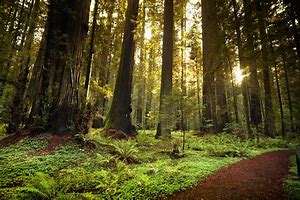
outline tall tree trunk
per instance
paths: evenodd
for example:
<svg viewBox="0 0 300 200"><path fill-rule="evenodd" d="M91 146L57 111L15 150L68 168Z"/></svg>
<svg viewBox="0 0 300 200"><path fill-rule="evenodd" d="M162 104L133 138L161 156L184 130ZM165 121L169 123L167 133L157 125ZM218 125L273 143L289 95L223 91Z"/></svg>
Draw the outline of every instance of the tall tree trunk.
<svg viewBox="0 0 300 200"><path fill-rule="evenodd" d="M198 76L200 75L196 76L197 82L197 100L198 114L199 130L200 132L201 130L202 119L201 106L201 101L200 92L201 94L200 87L200 76ZM198 63L198 59L196 55L195 62L197 75L198 74L202 73L199 71L201 71Z"/></svg>
<svg viewBox="0 0 300 200"><path fill-rule="evenodd" d="M270 45L271 53L274 65L275 71L276 89L277 87L278 102L280 110L280 115L281 127L281 131L282 137L285 137L285 127L284 114L283 107L282 98L279 80L279 73L277 64L275 56L275 52L274 50L273 43L270 39Z"/></svg>
<svg viewBox="0 0 300 200"><path fill-rule="evenodd" d="M140 62L138 72L138 80L139 78L137 85L138 85L137 94L137 102L136 117L136 121L139 127L142 127L143 119L143 102L144 92L143 88L145 80L144 79L143 75L145 67L145 63L144 46L145 25L146 19L146 9L145 2L143 2L142 13L142 27L140 43Z"/></svg>
<svg viewBox="0 0 300 200"><path fill-rule="evenodd" d="M227 55L227 59L229 67L230 72L231 82L232 88L234 109L235 119L236 123L240 122L239 121L238 107L237 100L237 95L236 88L234 80L233 72L233 68L231 63L230 60L229 55Z"/></svg>
<svg viewBox="0 0 300 200"><path fill-rule="evenodd" d="M181 71L180 78L181 76L181 81L180 85L182 93L182 97L185 97L187 94L186 75L187 77L186 66L187 68L186 61L186 50L186 25L186 3L184 2L182 2L181 9L181 17L180 21L181 31L181 53L180 51L181 57ZM181 117L180 122L181 130L184 131L186 130L187 124L185 120L186 116L185 110L185 106L183 102L183 98L181 98L180 101L180 107Z"/></svg>
<svg viewBox="0 0 300 200"><path fill-rule="evenodd" d="M19 130L20 126L24 120L24 116L23 112L24 106L24 96L26 89L27 84L31 58L31 52L34 35L36 27L36 21L38 17L39 13L40 5L40 0L36 0L34 4L32 16L30 20L28 33L24 48L25 52L24 56L21 60L21 73L19 74L18 81L15 94L13 100L13 104L11 110L11 118L12 116L11 122L8 127L8 132L14 132Z"/></svg>
<svg viewBox="0 0 300 200"><path fill-rule="evenodd" d="M268 38L267 38L265 21L266 13L265 2L263 2L256 0L255 2L256 6L256 10L258 19L258 24L261 42L262 49L261 50L262 55L263 73L264 88L265 96L265 101L264 99L265 107L265 112L266 116L265 121L265 134L269 136L273 137L275 133L274 114L273 107L271 90L270 79L269 59L268 46Z"/></svg>
<svg viewBox="0 0 300 200"><path fill-rule="evenodd" d="M250 67L249 68L250 74L249 78L250 108L250 120L251 124L255 126L257 130L260 123L261 125L262 117L261 111L260 94L260 89L258 80L257 69L257 63L256 58L257 56L254 49L255 47L255 43L253 35L254 26L253 25L253 14L252 12L253 8L253 4L251 1L247 0L243 0L244 6L244 10L245 14L244 17L245 28L244 32L246 37L245 52L245 65Z"/></svg>
<svg viewBox="0 0 300 200"><path fill-rule="evenodd" d="M55 0L51 0L49 3L48 20L48 27L46 40L45 55L43 64L41 85L39 93L38 110L38 114L34 119L41 120L44 124L41 125L59 134L64 133L70 129L74 130L75 129L74 125L79 108L79 84L81 69L81 63L85 39L88 29L88 23L90 4L90 0L76 0L75 2L70 0L65 1ZM35 121L33 125L38 125L40 121Z"/></svg>
<svg viewBox="0 0 300 200"><path fill-rule="evenodd" d="M153 90L151 78L153 75L153 71L155 64L155 52L153 46L150 50L149 54L148 71L147 76L148 74L149 79L146 80L148 80L147 85L146 101L145 106L145 129L150 129L151 127L149 123L149 115L151 110L153 94L152 96L152 88Z"/></svg>
<svg viewBox="0 0 300 200"><path fill-rule="evenodd" d="M290 84L288 72L287 68L286 59L285 53L282 50L282 54L281 54L283 62L284 73L286 88L286 90L288 101L289 112L290 120L291 131L295 131L293 117L294 119L293 112L293 106L292 101L290 88Z"/></svg>
<svg viewBox="0 0 300 200"><path fill-rule="evenodd" d="M229 123L228 113L227 108L227 104L225 88L224 75L224 70L222 66L221 66L217 69L216 76L216 97L218 110L220 118L218 121L217 127L217 131L219 132L223 130L224 127L225 129L226 124Z"/></svg>
<svg viewBox="0 0 300 200"><path fill-rule="evenodd" d="M33 125L35 116L38 115L39 105L39 101L40 99L38 95L40 91L42 76L43 63L45 54L46 40L46 34L48 29L48 25L47 22L44 28L44 31L40 45L32 71L32 72L28 87L28 91L25 98L29 99L31 106L30 114L28 120L26 121L26 125L28 128L32 128L31 126Z"/></svg>
<svg viewBox="0 0 300 200"><path fill-rule="evenodd" d="M202 110L203 117L204 131L215 131L217 123L216 116L215 89L215 75L216 63L217 55L219 51L218 47L219 37L217 19L216 0L202 0L202 18L203 40L203 112ZM210 128L207 129L207 124L213 124L213 130Z"/></svg>
<svg viewBox="0 0 300 200"><path fill-rule="evenodd" d="M111 107L105 123L105 129L118 129L122 131L128 135L135 135L135 129L131 122L131 118L130 115L132 111L131 106L131 92L132 76L134 61L134 52L135 48L134 41L134 31L136 27L136 21L138 13L139 0L128 0L127 10L126 15L126 19L124 31L123 43L120 63L119 70L117 78Z"/></svg>
<svg viewBox="0 0 300 200"><path fill-rule="evenodd" d="M94 52L95 34L96 31L97 19L99 0L95 0L93 14L93 20L91 30L91 36L89 46L89 52L87 60L86 76L84 90L84 102L87 102L89 94L90 85L90 81L92 72L92 63Z"/></svg>
<svg viewBox="0 0 300 200"><path fill-rule="evenodd" d="M163 46L162 65L161 84L160 95L159 122L157 128L156 135L156 139L162 135L170 135L170 128L171 124L170 119L168 119L171 114L170 102L166 102L167 97L171 94L172 90L172 81L173 59L173 52L174 22L173 0L164 0L164 19Z"/></svg>
<svg viewBox="0 0 300 200"><path fill-rule="evenodd" d="M233 7L234 11L235 24L237 43L238 51L238 55L240 63L240 67L243 72L246 70L246 63L244 50L242 45L241 32L241 28L240 21L238 17L237 9L236 0L232 0ZM247 79L244 78L242 81L241 85L242 89L243 101L244 113L246 125L247 133L247 135L251 137L252 136L252 132L250 124L249 105L249 100L248 102L249 96L247 90L248 88ZM246 16L246 11L245 9L245 18ZM244 5L245 7L247 6L245 5ZM247 9L249 8L244 8Z"/></svg>
<svg viewBox="0 0 300 200"><path fill-rule="evenodd" d="M213 0L202 0L202 12L203 44L203 105L203 115L204 131L212 131L214 132L219 131L225 127L225 125L229 120L228 116L226 94L225 90L224 77L224 68L222 64L222 53L223 44L222 39L225 39L221 34L221 29L218 23L218 6L217 1ZM213 124L211 129L208 124Z"/></svg>

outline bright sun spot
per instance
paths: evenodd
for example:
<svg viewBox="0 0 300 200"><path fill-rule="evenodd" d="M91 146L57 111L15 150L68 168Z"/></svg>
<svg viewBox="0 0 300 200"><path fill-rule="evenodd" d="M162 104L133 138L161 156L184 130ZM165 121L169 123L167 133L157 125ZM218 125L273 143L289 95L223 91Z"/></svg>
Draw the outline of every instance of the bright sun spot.
<svg viewBox="0 0 300 200"><path fill-rule="evenodd" d="M234 68L234 77L235 81L237 84L241 84L243 80L244 76L242 72L242 71L239 66L238 66Z"/></svg>
<svg viewBox="0 0 300 200"><path fill-rule="evenodd" d="M150 28L146 28L145 31L144 38L147 40L151 40L152 34L152 30Z"/></svg>

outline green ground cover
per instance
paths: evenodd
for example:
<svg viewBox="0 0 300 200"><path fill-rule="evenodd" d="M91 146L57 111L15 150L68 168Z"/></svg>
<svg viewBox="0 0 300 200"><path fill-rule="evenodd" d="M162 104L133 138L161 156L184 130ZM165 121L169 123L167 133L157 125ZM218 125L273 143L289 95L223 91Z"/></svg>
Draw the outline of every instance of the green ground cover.
<svg viewBox="0 0 300 200"><path fill-rule="evenodd" d="M243 140L235 136L226 134L208 135L199 137L187 132L186 147L184 151L180 149L181 154L185 154L183 158L175 159L171 154L174 145L182 146L181 141L182 133L176 132L172 134L172 140L166 139L155 140L153 131L140 131L135 141L117 141L99 136L100 130L95 130L89 135L80 139L84 141L85 147L71 140L57 148L50 154L34 156L30 153L46 148L50 135L45 134L32 138L25 138L16 144L0 149L0 196L4 199L152 199L160 197L166 197L172 193L192 187L200 180L219 169L242 159L247 159L271 151L293 147L295 143L279 138L262 138L258 141L254 140ZM88 148L92 143L94 148Z"/></svg>

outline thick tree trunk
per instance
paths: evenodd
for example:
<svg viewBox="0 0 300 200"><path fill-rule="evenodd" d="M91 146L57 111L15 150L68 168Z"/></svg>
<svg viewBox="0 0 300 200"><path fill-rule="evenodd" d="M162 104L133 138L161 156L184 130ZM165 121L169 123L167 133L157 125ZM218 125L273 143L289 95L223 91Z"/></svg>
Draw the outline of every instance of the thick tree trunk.
<svg viewBox="0 0 300 200"><path fill-rule="evenodd" d="M169 115L171 115L171 106L170 102L166 102L168 95L170 95L172 91L172 82L173 60L173 55L174 21L173 0L164 0L164 20L163 45L162 66L161 83L160 96L159 121L157 130L156 135L156 139L162 135L169 135L171 130L170 129L172 123L169 118Z"/></svg>
<svg viewBox="0 0 300 200"><path fill-rule="evenodd" d="M224 79L224 69L222 61L223 61L222 53L223 40L224 38L221 34L221 29L218 23L218 10L217 1L213 0L202 0L202 6L203 48L203 116L203 124L204 131L212 131L214 132L222 130L229 121L227 108L227 104L225 88Z"/></svg>
<svg viewBox="0 0 300 200"><path fill-rule="evenodd" d="M39 101L40 99L38 95L40 91L42 76L43 63L45 54L46 40L46 35L48 28L48 24L46 24L44 30L44 31L40 45L32 71L32 72L28 87L28 91L25 98L29 99L31 106L30 114L28 119L26 122L26 126L31 129L34 122L34 116L38 115L39 105Z"/></svg>
<svg viewBox="0 0 300 200"><path fill-rule="evenodd" d="M106 120L105 127L106 130L111 129L118 129L122 131L127 135L134 136L136 132L134 127L131 122L131 118L130 115L132 111L131 106L131 102L132 76L134 61L134 52L135 48L134 41L134 31L136 27L136 21L138 13L139 0L128 0L128 5L126 15L126 20L125 24L123 42L121 58L118 75L117 77L112 103L109 113Z"/></svg>
<svg viewBox="0 0 300 200"><path fill-rule="evenodd" d="M219 36L217 20L216 0L202 0L202 18L203 40L203 110L202 112L203 116L202 121L203 119L203 131L207 132L208 131L215 131L217 126L216 113L216 104L215 100L216 95L215 88L215 73L216 67L217 55L219 51L218 46L219 40ZM208 128L207 125L209 124L213 124L213 128Z"/></svg>
<svg viewBox="0 0 300 200"><path fill-rule="evenodd" d="M44 123L43 126L50 129L55 133L65 133L69 129L74 130L74 127L79 108L79 84L81 69L81 62L85 39L88 29L88 19L89 15L90 1L82 0L76 0L76 2L69 0L66 1L52 0L49 2L48 21L48 27L46 40L45 55L43 64L41 85L39 93L38 110L38 115L33 118L40 120ZM35 121L38 125L41 122Z"/></svg>
<svg viewBox="0 0 300 200"><path fill-rule="evenodd" d="M265 134L269 136L273 137L275 133L274 114L273 107L271 90L269 62L268 44L268 40L266 32L265 17L266 10L265 9L265 3L257 0L255 1L258 20L258 24L261 42L262 49L261 50L262 55L263 73L264 90L265 94L265 101L264 99L265 107L265 112L266 116L265 121Z"/></svg>

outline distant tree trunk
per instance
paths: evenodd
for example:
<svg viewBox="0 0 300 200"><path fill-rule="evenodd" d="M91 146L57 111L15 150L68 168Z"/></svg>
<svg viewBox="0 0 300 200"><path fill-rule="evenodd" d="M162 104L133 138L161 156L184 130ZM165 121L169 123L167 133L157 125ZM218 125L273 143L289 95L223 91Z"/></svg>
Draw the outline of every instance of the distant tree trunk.
<svg viewBox="0 0 300 200"><path fill-rule="evenodd" d="M28 34L32 34L29 32L29 28L33 15L32 17L33 13L33 9L35 4L35 1L32 0L30 4L28 10L29 8L27 15L27 17L24 24L23 23L22 30L23 30L21 34L21 38L20 43L18 50L23 50L24 44L27 39L26 38Z"/></svg>
<svg viewBox="0 0 300 200"><path fill-rule="evenodd" d="M87 64L86 75L85 83L84 102L86 103L88 99L89 94L90 82L92 71L92 63L94 52L95 35L97 22L97 19L99 0L95 0L93 14L93 20L91 30L91 36L89 46L89 52L87 60Z"/></svg>
<svg viewBox="0 0 300 200"><path fill-rule="evenodd" d="M81 63L85 39L88 29L88 24L90 1L83 0L69 1L50 0L49 4L48 19L48 27L46 40L45 55L43 64L41 85L39 95L37 116L33 117L37 120L42 120L45 124L42 125L58 134L65 133L69 129L74 130L79 107L79 84L81 69ZM33 126L40 123L39 121L35 121Z"/></svg>
<svg viewBox="0 0 300 200"><path fill-rule="evenodd" d="M105 27L104 22L100 22L100 29L102 29L102 35L100 44L101 48L99 55L99 66L97 66L99 69L98 76L98 80L97 82L98 86L102 88L106 86L109 82L109 78L110 70L109 66L111 61L112 48L111 47L113 43L112 33L113 23L114 23L113 18L114 9L115 9L113 5L110 5L107 10L108 15L107 18L107 24ZM102 92L98 93L96 97L96 101L95 106L96 110L101 112L100 113L102 118L105 114L105 110L107 101L106 96L107 95ZM110 0L108 3L112 3Z"/></svg>
<svg viewBox="0 0 300 200"><path fill-rule="evenodd" d="M227 58L230 72L230 76L232 80L231 82L233 95L233 99L235 118L236 123L240 122L239 121L238 107L237 100L237 95L236 88L234 80L233 71L232 64L231 64L229 56L227 54Z"/></svg>
<svg viewBox="0 0 300 200"><path fill-rule="evenodd" d="M160 95L159 122L157 128L156 135L156 139L162 135L169 135L170 131L169 127L171 123L169 119L168 115L171 115L170 103L166 102L166 97L171 94L172 90L172 81L173 59L173 51L174 25L174 21L173 0L164 0L164 19L163 46L162 65L161 84Z"/></svg>
<svg viewBox="0 0 300 200"><path fill-rule="evenodd" d="M10 68L12 63L13 57L14 56L17 49L17 40L20 33L21 26L23 22L24 18L24 13L26 0L22 0L22 4L19 12L17 13L19 14L16 26L16 28L14 28L14 21L12 21L11 30L9 30L13 33L13 37L11 42L12 48L10 51L9 57L8 58L8 62L6 64L6 69L8 72Z"/></svg>
<svg viewBox="0 0 300 200"><path fill-rule="evenodd" d="M136 121L139 127L142 127L143 119L143 102L144 92L143 88L144 84L145 81L143 76L144 70L145 61L144 48L144 43L145 27L146 17L145 19L146 13L145 14L146 10L145 2L143 2L142 13L142 29L140 43L140 63L138 71L138 78L139 80L137 84L138 85L137 96L137 102L136 117Z"/></svg>
<svg viewBox="0 0 300 200"><path fill-rule="evenodd" d="M279 73L274 50L273 43L270 39L270 47L273 61L275 70L275 76L277 92L278 98L278 102L280 110L280 115L281 127L281 131L282 137L285 137L285 127L284 114L283 107L282 98L279 80Z"/></svg>
<svg viewBox="0 0 300 200"><path fill-rule="evenodd" d="M246 63L245 54L242 44L241 33L241 28L240 21L238 17L237 9L236 0L232 0L233 7L234 11L235 24L237 43L239 60L240 62L240 67L242 71L245 71L246 67ZM248 88L247 79L244 78L241 83L243 99L243 103L245 119L247 132L247 135L251 137L252 136L252 132L250 124L249 107L249 100L248 102L249 96L247 90ZM248 10L245 10L245 18L247 14L247 11ZM248 9L249 8L246 8L246 4L244 9Z"/></svg>
<svg viewBox="0 0 300 200"><path fill-rule="evenodd" d="M268 48L268 41L266 32L265 17L266 8L265 7L265 3L257 0L255 1L258 20L258 24L261 42L262 50L261 49L262 54L263 74L264 89L265 95L265 112L266 116L265 121L265 134L269 136L273 137L275 133L274 114L273 107L271 90L270 79L269 59Z"/></svg>
<svg viewBox="0 0 300 200"><path fill-rule="evenodd" d="M31 58L31 52L34 36L36 25L36 21L38 17L39 13L40 5L40 0L36 0L33 8L33 12L32 16L30 20L28 33L24 48L25 52L23 59L22 57L21 65L20 70L21 68L21 73L19 74L18 81L15 94L13 100L13 104L11 110L12 111L11 116L12 117L11 122L8 127L8 132L12 133L18 131L24 119L24 115L23 111L24 107L24 95L26 90L27 82L28 82L29 66Z"/></svg>
<svg viewBox="0 0 300 200"><path fill-rule="evenodd" d="M181 17L180 21L181 31L181 75L180 73L181 81L181 85L182 97L185 97L187 94L186 75L187 77L186 66L187 68L186 61L185 51L186 47L186 23L186 3L184 2L182 2L181 9ZM180 122L181 130L184 131L186 130L187 126L186 119L185 121L186 115L183 101L184 101L181 97L180 102L180 107L181 117Z"/></svg>
<svg viewBox="0 0 300 200"><path fill-rule="evenodd" d="M260 93L260 89L258 80L257 69L257 63L256 58L257 56L254 49L255 48L255 44L253 34L254 27L253 26L253 12L252 14L253 7L253 3L248 0L243 0L244 6L244 11L245 13L244 18L245 28L244 32L246 36L245 55L245 65L250 67L249 68L250 74L249 78L250 108L250 120L251 124L255 126L257 130L260 123L261 125L262 117L261 112Z"/></svg>
<svg viewBox="0 0 300 200"><path fill-rule="evenodd" d="M218 110L220 114L220 120L218 120L217 129L218 132L222 131L226 124L229 123L228 113L227 108L227 104L225 88L224 75L224 70L222 66L220 66L216 73L216 93L217 99L216 97L217 102Z"/></svg>
<svg viewBox="0 0 300 200"><path fill-rule="evenodd" d="M151 82L152 84L151 78L152 76L155 63L155 55L153 46L150 50L149 55L148 72L147 74L149 78L147 84L146 102L145 105L145 117L144 115L145 121L145 129L150 129L151 127L149 123L149 115L151 110L153 94L152 96L152 87Z"/></svg>
<svg viewBox="0 0 300 200"><path fill-rule="evenodd" d="M201 94L200 87L200 76L198 76L200 75L196 76L197 82L197 100L198 114L199 130L200 132L201 130L202 119L201 106L201 101L200 92ZM197 65L199 65L198 62L197 55L195 59L196 70L197 74L200 74L200 69L198 68L201 68Z"/></svg>
<svg viewBox="0 0 300 200"><path fill-rule="evenodd" d="M137 19L138 13L139 0L128 0L125 25L121 58L118 75L117 77L112 103L109 113L106 120L105 127L106 130L111 129L118 129L122 131L127 135L134 136L136 132L134 127L131 122L131 118L130 115L132 111L131 106L131 92L132 76L134 61L134 52L135 48L134 41L134 31L136 27L136 23L135 20Z"/></svg>
<svg viewBox="0 0 300 200"><path fill-rule="evenodd" d="M291 94L290 88L290 84L288 72L287 67L285 54L283 51L281 55L282 56L284 71L284 75L285 79L286 89L288 101L289 112L290 120L291 131L295 131L294 127L293 114L293 108Z"/></svg>

